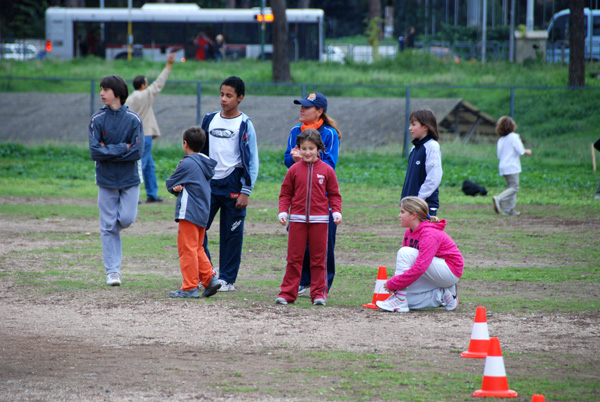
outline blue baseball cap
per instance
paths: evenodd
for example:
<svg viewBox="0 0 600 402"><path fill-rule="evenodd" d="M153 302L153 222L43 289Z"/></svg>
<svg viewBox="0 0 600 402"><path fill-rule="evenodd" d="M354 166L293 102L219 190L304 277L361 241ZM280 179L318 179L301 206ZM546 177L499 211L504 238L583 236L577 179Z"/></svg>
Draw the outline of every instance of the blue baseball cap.
<svg viewBox="0 0 600 402"><path fill-rule="evenodd" d="M306 98L294 100L294 104L298 104L306 107L310 107L314 106L321 109L325 112L327 111L327 100L325 96L320 93L311 93L305 97Z"/></svg>

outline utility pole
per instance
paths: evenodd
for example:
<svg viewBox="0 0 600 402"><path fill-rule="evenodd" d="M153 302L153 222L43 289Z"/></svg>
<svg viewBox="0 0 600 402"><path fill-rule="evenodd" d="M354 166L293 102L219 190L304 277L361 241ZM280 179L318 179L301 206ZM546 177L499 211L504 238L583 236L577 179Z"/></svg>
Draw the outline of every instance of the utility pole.
<svg viewBox="0 0 600 402"><path fill-rule="evenodd" d="M132 60L132 46L133 42L132 25L132 15L131 17L132 9L132 0L128 0L128 24L127 29L128 33L127 40L128 41L127 48L127 60L130 61Z"/></svg>
<svg viewBox="0 0 600 402"><path fill-rule="evenodd" d="M261 61L265 61L265 53L264 49L265 45L265 32L266 28L265 17L265 0L261 0L260 5L260 14L263 16L261 24Z"/></svg>

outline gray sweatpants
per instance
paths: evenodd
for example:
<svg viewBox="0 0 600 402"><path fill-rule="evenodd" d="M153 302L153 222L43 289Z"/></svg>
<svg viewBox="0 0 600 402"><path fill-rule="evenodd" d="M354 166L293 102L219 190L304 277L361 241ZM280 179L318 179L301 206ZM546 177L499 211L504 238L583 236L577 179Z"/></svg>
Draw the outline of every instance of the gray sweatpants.
<svg viewBox="0 0 600 402"><path fill-rule="evenodd" d="M515 173L517 174L504 175L507 185L507 189L497 196L496 197L500 204L501 208L505 211L509 211L513 210L516 204L516 197L519 187L519 173Z"/></svg>
<svg viewBox="0 0 600 402"><path fill-rule="evenodd" d="M100 215L100 222L101 238L103 250L103 259L107 275L113 273L120 273L122 256L122 246L120 234L120 230L128 227L134 222L137 215L137 209L140 190L140 186L136 185L125 189L113 189L98 187L98 204Z"/></svg>
<svg viewBox="0 0 600 402"><path fill-rule="evenodd" d="M452 272L444 259L434 257L432 262L425 273L422 274L420 278L407 287L407 299L410 310L442 306L442 301L443 289L455 284L460 280ZM418 256L419 250L409 247L402 247L397 254L397 258L395 275L402 274L412 267Z"/></svg>

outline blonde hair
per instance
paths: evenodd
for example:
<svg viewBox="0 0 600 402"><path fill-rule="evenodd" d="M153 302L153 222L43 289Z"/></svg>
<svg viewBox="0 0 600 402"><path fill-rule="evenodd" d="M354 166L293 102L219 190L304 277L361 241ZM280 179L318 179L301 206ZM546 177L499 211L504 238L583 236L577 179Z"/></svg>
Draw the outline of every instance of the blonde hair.
<svg viewBox="0 0 600 402"><path fill-rule="evenodd" d="M325 111L324 110L321 116L323 120L324 124L333 128L337 131L338 135L338 139L341 140L342 136L342 132L340 130L336 121L332 118L327 115Z"/></svg>
<svg viewBox="0 0 600 402"><path fill-rule="evenodd" d="M501 137L505 136L516 130L517 126L515 122L511 117L507 116L501 116L496 125L496 133Z"/></svg>
<svg viewBox="0 0 600 402"><path fill-rule="evenodd" d="M427 220L432 223L436 223L440 221L439 217L429 215L429 207L425 200L415 196L409 196L402 198L400 204L403 209L411 214L416 213L418 218L422 222Z"/></svg>

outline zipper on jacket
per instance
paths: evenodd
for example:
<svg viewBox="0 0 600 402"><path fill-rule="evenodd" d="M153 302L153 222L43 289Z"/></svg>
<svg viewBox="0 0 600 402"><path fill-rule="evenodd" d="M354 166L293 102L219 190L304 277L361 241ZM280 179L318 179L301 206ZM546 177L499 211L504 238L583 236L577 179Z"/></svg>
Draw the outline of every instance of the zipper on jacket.
<svg viewBox="0 0 600 402"><path fill-rule="evenodd" d="M312 180L314 163L309 163L308 166L307 188L307 193L305 209L306 207L306 223L309 223L311 194L312 192Z"/></svg>

